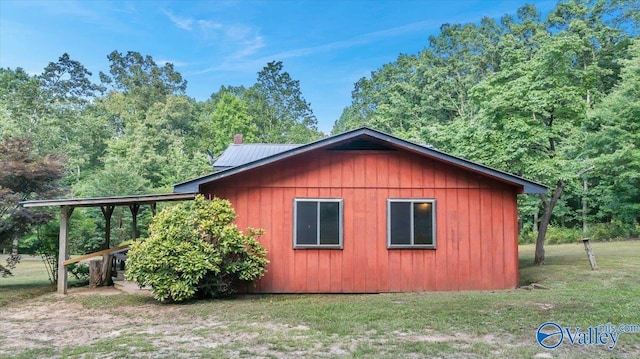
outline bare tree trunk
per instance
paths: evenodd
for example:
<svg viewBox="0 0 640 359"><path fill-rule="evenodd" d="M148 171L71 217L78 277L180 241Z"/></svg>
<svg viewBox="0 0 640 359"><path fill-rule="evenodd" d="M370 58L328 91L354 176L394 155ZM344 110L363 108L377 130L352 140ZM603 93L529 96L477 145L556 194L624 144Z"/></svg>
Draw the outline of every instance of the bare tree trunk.
<svg viewBox="0 0 640 359"><path fill-rule="evenodd" d="M20 236L18 232L15 232L13 236L12 247L12 251L11 256L15 258L17 258L19 254L18 251L19 242Z"/></svg>
<svg viewBox="0 0 640 359"><path fill-rule="evenodd" d="M557 183L551 198L548 201L545 194L539 195L544 205L544 212L540 221L539 228L537 236L535 253L534 264L536 265L540 265L544 263L545 254L544 249L544 243L548 226L551 219L553 210L558 200L562 194L565 185L564 181L560 180Z"/></svg>
<svg viewBox="0 0 640 359"><path fill-rule="evenodd" d="M112 271L112 262L113 256L110 252L106 254L104 254L101 260L97 259L91 260L89 266L89 285L93 288L101 286L109 286L113 284L112 277L111 279Z"/></svg>
<svg viewBox="0 0 640 359"><path fill-rule="evenodd" d="M102 260L95 259L90 261L89 266L89 285L92 289L102 284Z"/></svg>
<svg viewBox="0 0 640 359"><path fill-rule="evenodd" d="M102 264L101 277L101 281L99 285L100 286L109 286L113 284L111 276L112 268L112 261L113 255L110 253L103 255Z"/></svg>

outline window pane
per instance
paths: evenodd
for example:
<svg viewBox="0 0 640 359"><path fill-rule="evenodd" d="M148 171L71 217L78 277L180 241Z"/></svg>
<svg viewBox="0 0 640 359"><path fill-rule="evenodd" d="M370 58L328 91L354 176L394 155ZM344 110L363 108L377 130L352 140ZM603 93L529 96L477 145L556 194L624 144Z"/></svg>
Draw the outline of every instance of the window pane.
<svg viewBox="0 0 640 359"><path fill-rule="evenodd" d="M296 232L296 244L301 245L317 245L317 202L309 202L301 201L296 203L297 205Z"/></svg>
<svg viewBox="0 0 640 359"><path fill-rule="evenodd" d="M410 235L410 216L411 202L390 202L390 240L392 245L407 245L411 244Z"/></svg>
<svg viewBox="0 0 640 359"><path fill-rule="evenodd" d="M327 245L339 245L339 236L340 214L340 204L337 202L320 202L320 244Z"/></svg>
<svg viewBox="0 0 640 359"><path fill-rule="evenodd" d="M419 245L433 245L433 226L432 219L433 207L432 203L414 203L414 244Z"/></svg>

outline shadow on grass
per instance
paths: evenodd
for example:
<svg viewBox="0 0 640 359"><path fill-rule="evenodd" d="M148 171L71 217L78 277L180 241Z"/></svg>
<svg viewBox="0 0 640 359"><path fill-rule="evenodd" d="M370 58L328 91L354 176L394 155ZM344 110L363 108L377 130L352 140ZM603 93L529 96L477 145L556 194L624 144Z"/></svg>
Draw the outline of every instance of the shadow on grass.
<svg viewBox="0 0 640 359"><path fill-rule="evenodd" d="M33 283L10 283L8 284L2 283L2 286L0 288L0 293L7 291L15 291L24 289L27 290L35 288L40 288L49 287L54 288L54 285L48 282L35 282Z"/></svg>
<svg viewBox="0 0 640 359"><path fill-rule="evenodd" d="M0 307L3 307L11 303L18 303L24 300L40 296L47 293L54 292L57 288L48 282L44 283L39 282L37 283L25 283L3 284L0 290Z"/></svg>

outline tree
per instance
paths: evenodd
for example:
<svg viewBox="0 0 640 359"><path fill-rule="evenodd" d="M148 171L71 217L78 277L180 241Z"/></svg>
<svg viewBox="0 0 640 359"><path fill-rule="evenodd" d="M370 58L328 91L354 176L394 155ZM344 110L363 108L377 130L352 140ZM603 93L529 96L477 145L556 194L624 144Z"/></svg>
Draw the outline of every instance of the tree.
<svg viewBox="0 0 640 359"><path fill-rule="evenodd" d="M149 192L149 183L128 161L124 161L118 158L106 157L104 168L94 171L91 175L75 186L74 191L78 197L105 197L144 194ZM92 208L79 208L74 211L74 218L71 225L75 226L84 219L90 221L87 226L93 223L93 233L80 237L74 237L73 233L70 233L72 240L72 247L82 248L84 253L102 248L105 243L106 223L102 211ZM128 208L119 206L115 208L109 221L109 230L110 246L116 245L131 238L131 214ZM138 222L143 229L150 221L151 215L146 207L141 207ZM81 228L71 228L77 230Z"/></svg>
<svg viewBox="0 0 640 359"><path fill-rule="evenodd" d="M47 94L46 97L54 104L58 105L60 110L76 106L80 106L88 104L91 100L104 92L105 87L92 83L90 79L92 73L85 68L80 62L71 59L66 52L55 62L50 62L38 78L41 86L41 90Z"/></svg>
<svg viewBox="0 0 640 359"><path fill-rule="evenodd" d="M537 206L527 199L526 214L537 207L540 213L536 263L543 263L545 230L553 219L566 226L576 222L582 189L577 174L584 170L588 152L585 146L585 121L594 107L608 94L619 79L620 67L616 60L625 56L630 34L637 23L637 13L628 10L638 8L637 2L612 0L576 1L560 2L545 20L533 5L526 5L517 10L517 15L504 15L499 23L485 18L478 24L445 24L438 35L430 37L428 46L417 55L400 55L397 61L386 65L356 83L351 102L334 126L333 133L364 125L371 126L414 141L431 144L442 150L553 185L553 191L540 198Z"/></svg>
<svg viewBox="0 0 640 359"><path fill-rule="evenodd" d="M169 62L161 66L157 65L151 56L143 56L136 52L129 52L125 55L115 51L108 56L110 63L110 75L100 74L102 81L112 89L107 96L99 100L94 111L111 127L112 139L108 142L103 161L120 161L124 162L147 180L151 189L164 188L173 184L204 173L208 168L204 148L199 148L199 140L194 101L183 95L186 88L186 82Z"/></svg>
<svg viewBox="0 0 640 359"><path fill-rule="evenodd" d="M342 115L331 132L336 133L366 125L412 140L421 141L421 137L430 125L447 123L459 117L472 117L476 111L469 99L469 91L487 74L498 70L500 65L500 53L497 47L503 29L491 19L483 18L480 25L470 24L442 24L439 35L429 37L428 47L416 55L401 54L395 62L386 65L372 73L370 78L362 78L355 85L352 104L344 110Z"/></svg>
<svg viewBox="0 0 640 359"><path fill-rule="evenodd" d="M246 142L256 142L260 136L257 125L254 122L248 112L247 106L237 95L227 92L223 92L217 96L213 110L206 119L202 121L202 133L207 144L207 148L210 148L214 154L220 154L229 144L235 134L242 134Z"/></svg>
<svg viewBox="0 0 640 359"><path fill-rule="evenodd" d="M578 130L584 118L586 103L583 98L584 92L584 74L573 66L573 58L577 55L575 46L579 39L570 35L561 34L554 37L548 36L542 37L537 40L542 46L531 55L531 60L521 58L519 62L490 77L474 89L478 103L485 104L482 113L485 124L503 135L503 146L496 153L502 156L502 168L508 167L520 174L534 178L547 183L555 183L550 196L540 195L543 211L539 226L536 249L535 264L544 263L544 251L543 246L547 228L551 220L554 207L562 194L568 179L576 176L570 162L572 147L578 139Z"/></svg>
<svg viewBox="0 0 640 359"><path fill-rule="evenodd" d="M287 71L283 71L282 61L268 63L258 74L257 83L250 88L243 92L242 99L246 102L248 112L258 129L259 140L266 143L306 143L321 136L317 128L317 120L313 114L309 103L303 98L298 80L293 80Z"/></svg>
<svg viewBox="0 0 640 359"><path fill-rule="evenodd" d="M84 115L85 109L104 91L103 87L92 83L90 79L91 73L79 62L71 59L65 52L56 62L50 62L41 75L31 76L19 68L15 70L6 69L0 70L0 108L4 108L6 116L0 120L0 131L18 136L26 136L31 139L34 151L41 154L62 153L66 155L66 170L75 174L75 181L80 179L81 173L95 165L97 153L103 150L102 144L106 136L105 126L94 117Z"/></svg>
<svg viewBox="0 0 640 359"><path fill-rule="evenodd" d="M544 260L544 242L547 228L552 218L554 209L569 182L578 180L577 174L584 170L580 157L583 150L584 134L581 130L593 105L606 94L608 81L605 75L612 73L613 69L607 68L608 62L600 62L599 54L625 38L625 34L619 29L607 27L605 21L608 12L604 2L600 1L589 7L580 2L561 3L549 16L546 23L548 30L540 31L531 39L535 45L522 46L516 37L503 50L508 66L503 66L502 70L489 76L473 90L477 100L481 107L482 125L502 134L502 146L496 146L496 159L503 155L500 166L547 183L553 183L554 187L549 195L541 195L542 216L539 223L534 264L542 264ZM575 190L581 187L574 185Z"/></svg>
<svg viewBox="0 0 640 359"><path fill-rule="evenodd" d="M621 60L621 81L592 112L586 127L589 132L587 136L587 151L595 169L590 174L594 193L590 199L593 205L600 207L599 216L601 220L608 221L615 219L630 227L640 222L640 121L640 52L640 40L635 39L629 50L630 58Z"/></svg>
<svg viewBox="0 0 640 359"><path fill-rule="evenodd" d="M144 56L137 52L130 51L125 55L117 51L113 51L107 57L111 63L110 66L110 76L100 71L100 79L104 84L109 86L114 90L131 96L137 100L133 104L142 112L146 111L152 104L159 101L163 101L166 96L171 95L179 95L184 94L187 85L187 81L183 79L180 73L175 70L172 63L166 63L162 66L158 66L150 55Z"/></svg>
<svg viewBox="0 0 640 359"><path fill-rule="evenodd" d="M108 143L106 152L103 158L103 162L114 161L125 163L148 182L150 188L163 188L202 174L208 170L207 162L204 149L198 149L197 144L195 117L192 101L184 96L169 95L162 101L156 102L142 113L136 116L142 119L129 118L127 108L135 108L135 104L130 102L132 97L113 92L110 97L102 102L101 106L105 107L106 111L125 121L122 128L122 133Z"/></svg>
<svg viewBox="0 0 640 359"><path fill-rule="evenodd" d="M8 269L0 264L0 272L4 275L10 274L9 268L18 260L16 248L19 235L28 230L30 226L48 221L51 216L45 211L38 211L20 207L18 202L34 198L43 199L50 198L60 193L62 189L59 181L63 178L63 162L60 157L51 155L39 156L33 152L31 141L27 138L5 137L0 144L0 193L0 245L5 245L12 239L14 250Z"/></svg>
<svg viewBox="0 0 640 359"><path fill-rule="evenodd" d="M55 62L50 62L37 78L40 84L39 90L41 101L45 102L46 111L40 114L41 121L48 122L47 126L37 126L43 128L31 129L39 132L38 145L47 145L40 149L45 153L51 153L60 152L66 155L67 170L75 172L75 181L80 179L81 173L95 165L96 157L91 155L92 149L94 153L104 149L102 144L108 134L104 130L103 123L90 116L84 115L85 110L92 104L95 99L104 93L106 87L93 83L90 79L92 75L79 61L73 60L65 53Z"/></svg>
<svg viewBox="0 0 640 359"><path fill-rule="evenodd" d="M178 302L190 299L197 295L204 297L217 297L234 293L242 283L248 283L258 279L264 275L268 262L265 250L256 239L263 231L249 228L248 234L244 234L233 224L235 213L229 201L216 198L210 201L200 195L193 201L166 208L155 217L150 227L150 237L142 241L134 243L128 254L126 278L135 281L141 286L151 286L153 295L157 300L165 302Z"/></svg>

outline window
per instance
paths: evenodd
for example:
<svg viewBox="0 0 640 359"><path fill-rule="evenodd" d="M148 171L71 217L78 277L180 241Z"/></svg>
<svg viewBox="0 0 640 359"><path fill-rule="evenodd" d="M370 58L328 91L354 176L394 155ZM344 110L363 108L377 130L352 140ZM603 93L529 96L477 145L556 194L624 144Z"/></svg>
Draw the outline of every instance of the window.
<svg viewBox="0 0 640 359"><path fill-rule="evenodd" d="M294 199L294 248L342 248L342 216L343 208L341 199Z"/></svg>
<svg viewBox="0 0 640 359"><path fill-rule="evenodd" d="M388 236L388 248L435 248L436 241L435 238L436 229L435 222L435 200L423 199L389 199L387 202L388 224L387 222Z"/></svg>

